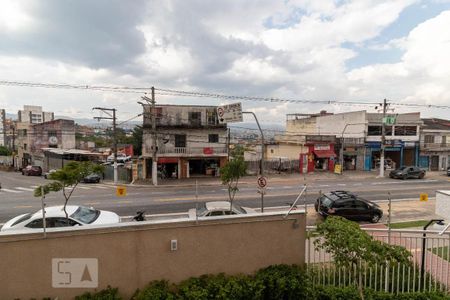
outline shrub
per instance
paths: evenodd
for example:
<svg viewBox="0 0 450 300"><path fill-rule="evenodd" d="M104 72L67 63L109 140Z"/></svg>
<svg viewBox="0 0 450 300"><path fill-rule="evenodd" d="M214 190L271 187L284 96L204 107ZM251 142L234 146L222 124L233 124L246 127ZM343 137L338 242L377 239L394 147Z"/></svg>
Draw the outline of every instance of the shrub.
<svg viewBox="0 0 450 300"><path fill-rule="evenodd" d="M262 286L261 299L306 299L308 292L308 279L305 272L300 267L293 265L294 266L282 265L275 265L260 270L255 274L255 279L258 283L258 286Z"/></svg>
<svg viewBox="0 0 450 300"><path fill-rule="evenodd" d="M162 280L160 281L155 281L151 282L141 291L138 290L132 298L132 300L169 300L176 299L175 294L170 291L169 282Z"/></svg>
<svg viewBox="0 0 450 300"><path fill-rule="evenodd" d="M83 294L80 296L75 297L75 300L122 300L118 293L118 289L116 288L112 288L109 286L105 289L95 293L91 293L87 292Z"/></svg>

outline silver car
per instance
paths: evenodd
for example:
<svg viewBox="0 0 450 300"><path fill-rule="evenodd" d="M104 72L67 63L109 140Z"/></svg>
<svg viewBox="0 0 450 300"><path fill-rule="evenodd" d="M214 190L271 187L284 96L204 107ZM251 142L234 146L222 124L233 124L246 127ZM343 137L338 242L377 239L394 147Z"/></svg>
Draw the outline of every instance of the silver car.
<svg viewBox="0 0 450 300"><path fill-rule="evenodd" d="M245 214L253 214L257 212L254 209L246 207L242 207L238 205L233 204L230 211L230 202L226 201L214 201L212 202L206 202L199 204L197 208L191 209L188 211L189 215L189 218L205 217L216 216L232 215Z"/></svg>

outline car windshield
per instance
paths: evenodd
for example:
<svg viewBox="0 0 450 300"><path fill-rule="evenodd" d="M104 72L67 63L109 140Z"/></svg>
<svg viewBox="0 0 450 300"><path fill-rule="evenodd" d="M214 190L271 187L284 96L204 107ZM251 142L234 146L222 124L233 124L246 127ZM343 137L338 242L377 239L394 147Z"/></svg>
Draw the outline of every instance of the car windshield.
<svg viewBox="0 0 450 300"><path fill-rule="evenodd" d="M237 205L233 205L233 208L237 211L242 214L246 214L246 211L241 207Z"/></svg>
<svg viewBox="0 0 450 300"><path fill-rule="evenodd" d="M197 216L200 216L207 212L206 203L200 203L202 204L198 204L197 209Z"/></svg>
<svg viewBox="0 0 450 300"><path fill-rule="evenodd" d="M397 170L402 170L400 171L407 169L409 167L407 167L403 166L405 167L401 167Z"/></svg>
<svg viewBox="0 0 450 300"><path fill-rule="evenodd" d="M80 206L70 217L74 219L83 222L81 223L89 224L93 222L97 219L100 214L100 212L101 211L90 208Z"/></svg>
<svg viewBox="0 0 450 300"><path fill-rule="evenodd" d="M27 213L29 214L26 214L20 218L16 220L13 224L10 225L13 226L14 226L22 222L31 218L32 214L31 213Z"/></svg>
<svg viewBox="0 0 450 300"><path fill-rule="evenodd" d="M334 202L325 196L323 196L320 198L320 202L322 206L329 208L332 206L333 203Z"/></svg>

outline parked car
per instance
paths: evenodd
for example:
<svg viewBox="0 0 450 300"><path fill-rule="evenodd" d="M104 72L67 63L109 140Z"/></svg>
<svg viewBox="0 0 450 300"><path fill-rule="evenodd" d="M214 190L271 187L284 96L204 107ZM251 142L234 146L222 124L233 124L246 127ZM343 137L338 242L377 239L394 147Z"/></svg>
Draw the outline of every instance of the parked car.
<svg viewBox="0 0 450 300"><path fill-rule="evenodd" d="M51 174L56 172L58 170L54 169L49 170L48 172L44 173L44 178L47 179L48 179Z"/></svg>
<svg viewBox="0 0 450 300"><path fill-rule="evenodd" d="M211 202L206 202L199 204L197 208L191 209L188 211L189 215L189 218L203 217L216 216L232 215L241 214L252 214L257 212L254 209L233 204L230 212L230 202L226 201L213 201Z"/></svg>
<svg viewBox="0 0 450 300"><path fill-rule="evenodd" d="M41 176L42 174L42 168L39 166L28 165L28 166L22 169L22 175L31 176Z"/></svg>
<svg viewBox="0 0 450 300"><path fill-rule="evenodd" d="M447 176L450 176L450 167L448 167L447 170Z"/></svg>
<svg viewBox="0 0 450 300"><path fill-rule="evenodd" d="M390 172L389 175L390 178L405 179L412 178L416 178L421 179L425 177L426 172L418 167L412 166L405 166L400 168L399 168Z"/></svg>
<svg viewBox="0 0 450 300"><path fill-rule="evenodd" d="M94 174L91 174L83 178L82 182L87 183L99 183L101 179L101 176L97 174L93 173Z"/></svg>
<svg viewBox="0 0 450 300"><path fill-rule="evenodd" d="M366 200L354 194L347 191L333 191L322 195L315 201L315 210L324 217L331 216L340 216L352 220L362 220L369 221L376 224L383 216L383 212L376 203Z"/></svg>
<svg viewBox="0 0 450 300"><path fill-rule="evenodd" d="M67 220L62 206L45 207L46 219L46 226L50 231L54 228L73 226L100 225L101 224L114 224L119 223L120 218L116 213L108 211L99 210L82 206L67 206L66 209L68 213L68 220ZM40 210L35 213L22 214L6 222L1 229L1 231L17 230L28 231L32 231L43 228L42 210Z"/></svg>

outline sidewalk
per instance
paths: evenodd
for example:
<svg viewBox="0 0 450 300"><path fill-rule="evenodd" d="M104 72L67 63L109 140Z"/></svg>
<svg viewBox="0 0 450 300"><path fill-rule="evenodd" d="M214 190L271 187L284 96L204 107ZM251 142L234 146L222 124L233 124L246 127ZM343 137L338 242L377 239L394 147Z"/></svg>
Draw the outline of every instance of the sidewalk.
<svg viewBox="0 0 450 300"><path fill-rule="evenodd" d="M359 181L371 179L377 179L379 174L378 171L346 171L342 174L336 174L329 172L317 172L305 174L294 173L288 174L269 174L265 175L269 185L272 183L299 184L305 184L323 181ZM195 187L196 183L200 186L216 186L221 185L220 177L205 177L194 178L174 179L158 179L158 187ZM450 179L441 171L434 172L428 172L425 178L430 179L442 179L440 180ZM257 176L253 175L254 176L245 176L240 181L241 184L256 184ZM146 180L140 180L128 185L147 187L152 186L151 178ZM387 170L385 174L385 179L389 179Z"/></svg>

